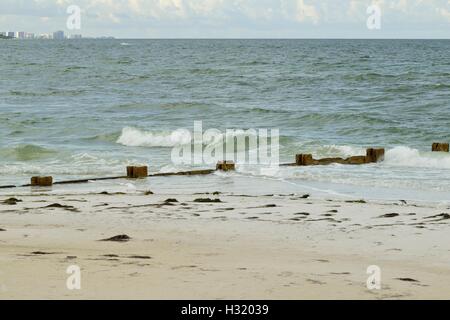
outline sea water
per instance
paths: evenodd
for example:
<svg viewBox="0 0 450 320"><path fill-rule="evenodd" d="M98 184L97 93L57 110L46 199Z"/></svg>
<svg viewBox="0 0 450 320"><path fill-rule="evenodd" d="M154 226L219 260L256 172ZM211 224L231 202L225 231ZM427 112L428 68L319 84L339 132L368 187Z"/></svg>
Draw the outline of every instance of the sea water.
<svg viewBox="0 0 450 320"><path fill-rule="evenodd" d="M123 174L126 164L147 163L152 172L186 169L190 166L177 167L171 160L171 149L183 142L170 137L173 131L182 128L192 130L195 121L202 121L204 129L215 128L219 130L261 128L280 129L280 162L293 162L296 153L311 153L316 157L362 155L367 147L385 147L386 153L385 162L361 166L284 167L269 173L256 166L240 165L236 173L216 174L211 177L155 179L146 182L148 189L155 185L162 190L185 189L194 184L208 190L224 188L231 192L254 191L264 194L275 192L307 192L350 197L368 197L396 199L450 200L450 154L430 152L432 142L450 142L450 41L443 40L107 40L27 41L3 40L0 44L0 185L27 183L31 175L53 175L56 180L96 177ZM108 188L104 183L92 184L96 188Z"/></svg>

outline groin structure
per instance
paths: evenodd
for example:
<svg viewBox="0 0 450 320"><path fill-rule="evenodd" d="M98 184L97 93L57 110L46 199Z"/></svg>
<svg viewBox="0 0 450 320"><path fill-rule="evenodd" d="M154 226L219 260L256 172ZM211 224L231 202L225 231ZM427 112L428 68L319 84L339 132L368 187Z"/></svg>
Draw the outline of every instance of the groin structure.
<svg viewBox="0 0 450 320"><path fill-rule="evenodd" d="M0 186L0 189L8 189L20 187L49 187L53 185L61 185L85 183L92 181L100 181L120 179L141 179L151 177L178 176L208 175L218 171L234 171L236 167L233 161L226 160L217 162L216 169L205 169L177 172L157 173L149 174L148 166L130 166L126 167L126 175L73 180L61 181L54 181L53 176L36 176L31 178L30 184L20 185L10 185ZM347 158L342 158L338 157L330 158L314 159L312 154L296 154L294 163L281 164L281 166L311 166L337 164L350 165L361 165L380 162L384 160L385 152L385 148L368 148L365 155L352 156ZM432 143L432 152L449 152L449 143Z"/></svg>

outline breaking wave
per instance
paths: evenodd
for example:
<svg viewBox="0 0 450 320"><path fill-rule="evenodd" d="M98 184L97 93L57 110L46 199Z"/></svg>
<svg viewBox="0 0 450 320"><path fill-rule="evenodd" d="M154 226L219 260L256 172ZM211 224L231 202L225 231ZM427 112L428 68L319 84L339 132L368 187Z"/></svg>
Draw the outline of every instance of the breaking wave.
<svg viewBox="0 0 450 320"><path fill-rule="evenodd" d="M132 127L125 127L116 142L125 146L136 147L171 147L187 145L193 142L192 138L193 133L187 130L163 131L146 131ZM218 146L225 144L232 144L234 139L247 139L251 137L256 141L258 133L258 130L237 130L227 131L226 137L224 132L219 131L207 137L206 136L207 131L203 132L203 145ZM242 151L248 149L248 143L245 145L234 143L239 148L235 151ZM279 137L282 142L284 137ZM222 133L222 135L215 135L218 134Z"/></svg>
<svg viewBox="0 0 450 320"><path fill-rule="evenodd" d="M185 144L190 143L190 138L183 135L166 131L154 132L148 131L144 131L136 128L130 127L124 127L120 136L116 142L125 146L138 147L172 147Z"/></svg>
<svg viewBox="0 0 450 320"><path fill-rule="evenodd" d="M423 152L416 149L403 146L399 146L392 149L386 151L384 165L403 167L435 168L446 169L450 169L450 153L432 152Z"/></svg>

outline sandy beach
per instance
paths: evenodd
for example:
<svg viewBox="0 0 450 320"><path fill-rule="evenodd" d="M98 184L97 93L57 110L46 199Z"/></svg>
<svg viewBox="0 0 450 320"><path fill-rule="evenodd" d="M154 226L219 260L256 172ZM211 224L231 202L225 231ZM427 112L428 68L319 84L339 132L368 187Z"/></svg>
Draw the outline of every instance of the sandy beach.
<svg viewBox="0 0 450 320"><path fill-rule="evenodd" d="M450 208L443 204L403 201L363 201L359 199L329 199L301 194L255 195L225 193L215 194L162 194L137 191L130 193L77 193L51 194L44 191L0 196L0 299L450 299L450 277L448 232ZM367 268L373 264L381 268L381 290L367 290ZM72 264L81 268L81 290L67 290L67 270ZM99 241L119 235L127 235L116 241Z"/></svg>

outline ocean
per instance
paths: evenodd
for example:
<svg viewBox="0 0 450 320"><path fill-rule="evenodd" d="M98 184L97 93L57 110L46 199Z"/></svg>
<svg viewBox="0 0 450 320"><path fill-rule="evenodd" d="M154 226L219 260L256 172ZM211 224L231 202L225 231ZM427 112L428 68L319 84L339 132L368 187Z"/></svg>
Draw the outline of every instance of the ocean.
<svg viewBox="0 0 450 320"><path fill-rule="evenodd" d="M123 174L126 164L147 163L151 172L189 169L171 163L171 149L182 142L171 139L171 133L178 128L192 129L195 121L202 121L203 128L232 129L267 128L280 130L280 162L293 162L296 153L311 153L316 157L362 155L367 147L385 147L386 155L384 162L362 166L335 165L316 167L288 167L269 173L256 166L241 165L235 173L219 173L209 177L160 178L138 183L138 188L160 188L185 190L194 184L207 190L223 188L231 192L250 190L264 194L280 192L308 192L335 196L442 201L450 201L450 153L430 153L432 142L450 142L450 40L108 40L28 41L2 40L0 47L0 185L27 183L32 175L53 175L57 180L98 177ZM111 180L109 187L127 185L123 182ZM89 188L102 189L108 185L92 183Z"/></svg>

